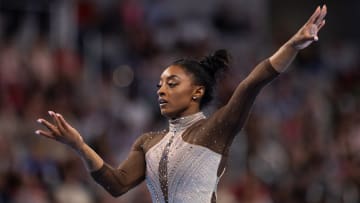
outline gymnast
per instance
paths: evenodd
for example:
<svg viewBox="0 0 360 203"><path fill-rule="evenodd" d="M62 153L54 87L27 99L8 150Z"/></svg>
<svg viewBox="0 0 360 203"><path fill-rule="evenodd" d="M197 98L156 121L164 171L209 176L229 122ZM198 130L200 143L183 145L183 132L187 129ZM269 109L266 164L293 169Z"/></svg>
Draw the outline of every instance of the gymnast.
<svg viewBox="0 0 360 203"><path fill-rule="evenodd" d="M284 44L272 55L258 64L245 79L241 81L226 104L207 117L203 114L202 110L212 99L213 90L221 72L225 72L229 64L229 53L225 50L218 50L200 60L188 59L181 59L174 62L162 72L158 85L157 95L161 114L167 118L169 122L168 130L156 133L146 133L138 137L134 143L126 159L117 167L113 167L103 161L99 155L85 143L81 135L58 112L48 111L54 121L50 122L43 118L38 118L38 122L45 126L48 130L36 130L35 133L57 141L66 145L75 150L81 158L89 172L97 183L101 184L112 196L120 196L145 180L151 195L153 202L168 203L195 203L216 202L216 190L218 181L224 172L229 150L235 135L242 129L256 97L262 88L271 82L291 64L298 52L318 40L318 33L325 24L325 17L328 9L324 5L318 7L305 24Z"/></svg>

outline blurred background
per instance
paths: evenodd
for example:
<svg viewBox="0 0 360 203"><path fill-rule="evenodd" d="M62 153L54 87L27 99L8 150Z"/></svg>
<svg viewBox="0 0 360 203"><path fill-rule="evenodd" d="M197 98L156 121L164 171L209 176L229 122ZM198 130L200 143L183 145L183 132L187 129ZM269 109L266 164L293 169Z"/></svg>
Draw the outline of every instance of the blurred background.
<svg viewBox="0 0 360 203"><path fill-rule="evenodd" d="M92 180L76 153L63 145L34 134L35 130L42 127L35 122L38 117L49 118L47 111L52 110L62 113L69 122L80 131L86 141L109 163L116 166L125 158L134 140L143 132L167 128L167 120L160 116L157 103L156 86L160 73L173 61L182 57L200 57L220 48L226 48L231 52L233 59L230 72L218 86L218 100L205 110L208 115L218 106L224 103L236 86L252 69L257 63L269 56L301 27L319 4L327 3L329 12L326 25L319 35L320 41L300 53L295 61L287 71L263 90L257 99L246 126L234 141L227 170L218 187L218 203L360 203L360 30L358 23L360 16L360 0L327 1L243 0L34 0L0 0L0 203L147 203L151 202L146 186L142 184L122 197L113 198Z"/></svg>

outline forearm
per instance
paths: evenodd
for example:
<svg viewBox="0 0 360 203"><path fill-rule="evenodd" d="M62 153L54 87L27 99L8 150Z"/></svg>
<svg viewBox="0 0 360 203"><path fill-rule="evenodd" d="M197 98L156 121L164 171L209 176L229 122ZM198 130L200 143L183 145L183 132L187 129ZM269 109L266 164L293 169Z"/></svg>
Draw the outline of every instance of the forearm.
<svg viewBox="0 0 360 203"><path fill-rule="evenodd" d="M269 59L270 63L275 70L280 73L284 72L288 66L292 63L298 52L298 50L292 45L290 41L289 41L286 43L277 50Z"/></svg>
<svg viewBox="0 0 360 203"><path fill-rule="evenodd" d="M125 170L121 169L116 169L109 165L105 163L104 163L102 167L98 170L92 172L91 175L94 180L113 196L116 197L120 196L125 193L129 190L137 185L144 180L144 175L143 175L136 177L133 175L140 169L134 168L130 171L135 173L130 173ZM129 179L133 179L130 182Z"/></svg>
<svg viewBox="0 0 360 203"><path fill-rule="evenodd" d="M294 59L299 50L301 50L307 47L315 41L318 41L318 33L321 28L325 25L325 17L327 13L327 9L326 5L321 6L323 7L318 6L314 13L304 25L298 30L296 34L277 51L270 58L270 62L275 69L276 70L281 73L289 66Z"/></svg>
<svg viewBox="0 0 360 203"><path fill-rule="evenodd" d="M256 97L263 88L277 77L280 74L273 68L268 59L265 59L257 65L247 77L238 85L233 94L226 105L214 113L210 120L214 120L217 124L213 125L222 126L226 126L226 129L219 130L219 132L228 130L232 132L228 134L233 134L241 129L245 122ZM218 125L218 123L224 123L224 125Z"/></svg>
<svg viewBox="0 0 360 203"><path fill-rule="evenodd" d="M113 168L113 167L101 161L97 158L89 160L86 160L88 165L90 165L96 168L100 166L97 170L92 170L91 174L93 178L96 182L104 187L111 195L115 196L119 196L123 194L144 180L145 176L145 170L146 166L145 161L145 156L141 146L142 146L142 135L134 144L128 156L117 168ZM92 155L90 157L94 158L96 156ZM92 153L90 150L90 154Z"/></svg>
<svg viewBox="0 0 360 203"><path fill-rule="evenodd" d="M84 142L79 132L66 122L64 118L59 114L49 110L49 115L53 117L55 125L52 124L44 119L38 119L38 122L46 126L50 131L38 130L35 132L48 138L56 140L75 150L83 161L87 169L98 183L102 185L113 195L120 195L133 187L144 179L145 175L145 156L142 149L143 139L143 135L135 142L129 155L122 165L115 169L105 163L99 155Z"/></svg>
<svg viewBox="0 0 360 203"><path fill-rule="evenodd" d="M98 170L103 166L104 162L102 158L91 148L85 143L84 143L76 149L76 153L77 152L84 163L88 171L90 172Z"/></svg>

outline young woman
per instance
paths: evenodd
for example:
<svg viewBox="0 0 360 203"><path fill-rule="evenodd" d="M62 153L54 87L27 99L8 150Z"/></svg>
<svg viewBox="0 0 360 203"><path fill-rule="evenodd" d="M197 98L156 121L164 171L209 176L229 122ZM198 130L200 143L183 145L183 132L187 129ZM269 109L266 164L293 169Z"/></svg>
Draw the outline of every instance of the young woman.
<svg viewBox="0 0 360 203"><path fill-rule="evenodd" d="M169 130L165 132L143 134L135 142L126 160L121 163L119 167L114 168L105 163L83 140L81 136L59 113L48 111L55 122L51 123L42 118L37 121L47 127L48 131L39 130L35 133L62 142L77 151L95 180L114 196L121 195L145 180L152 197L153 202L170 202L175 203L188 202L216 202L216 187L219 179L224 171L229 149L234 137L243 126L253 103L260 90L287 68L299 51L305 48L318 39L317 33L324 26L327 9L325 5L319 6L302 28L297 33L269 58L259 63L249 75L239 84L228 103L206 118L200 109L212 99L212 91L218 74L227 68L228 62L228 56L226 50L219 50L200 61L185 59L177 60L161 74L157 92L161 114L169 119Z"/></svg>

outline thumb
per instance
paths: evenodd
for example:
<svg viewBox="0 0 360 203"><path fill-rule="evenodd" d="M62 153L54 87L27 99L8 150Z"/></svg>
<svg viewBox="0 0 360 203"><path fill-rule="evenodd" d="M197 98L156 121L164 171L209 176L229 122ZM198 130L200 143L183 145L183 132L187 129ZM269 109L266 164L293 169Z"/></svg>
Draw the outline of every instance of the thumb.
<svg viewBox="0 0 360 203"><path fill-rule="evenodd" d="M310 32L312 39L310 40L317 41L318 41L318 38L317 34L318 30L317 26L313 25L310 27Z"/></svg>
<svg viewBox="0 0 360 203"><path fill-rule="evenodd" d="M319 39L317 35L315 34L312 35L304 36L302 40L299 41L301 42L314 41L318 41Z"/></svg>

